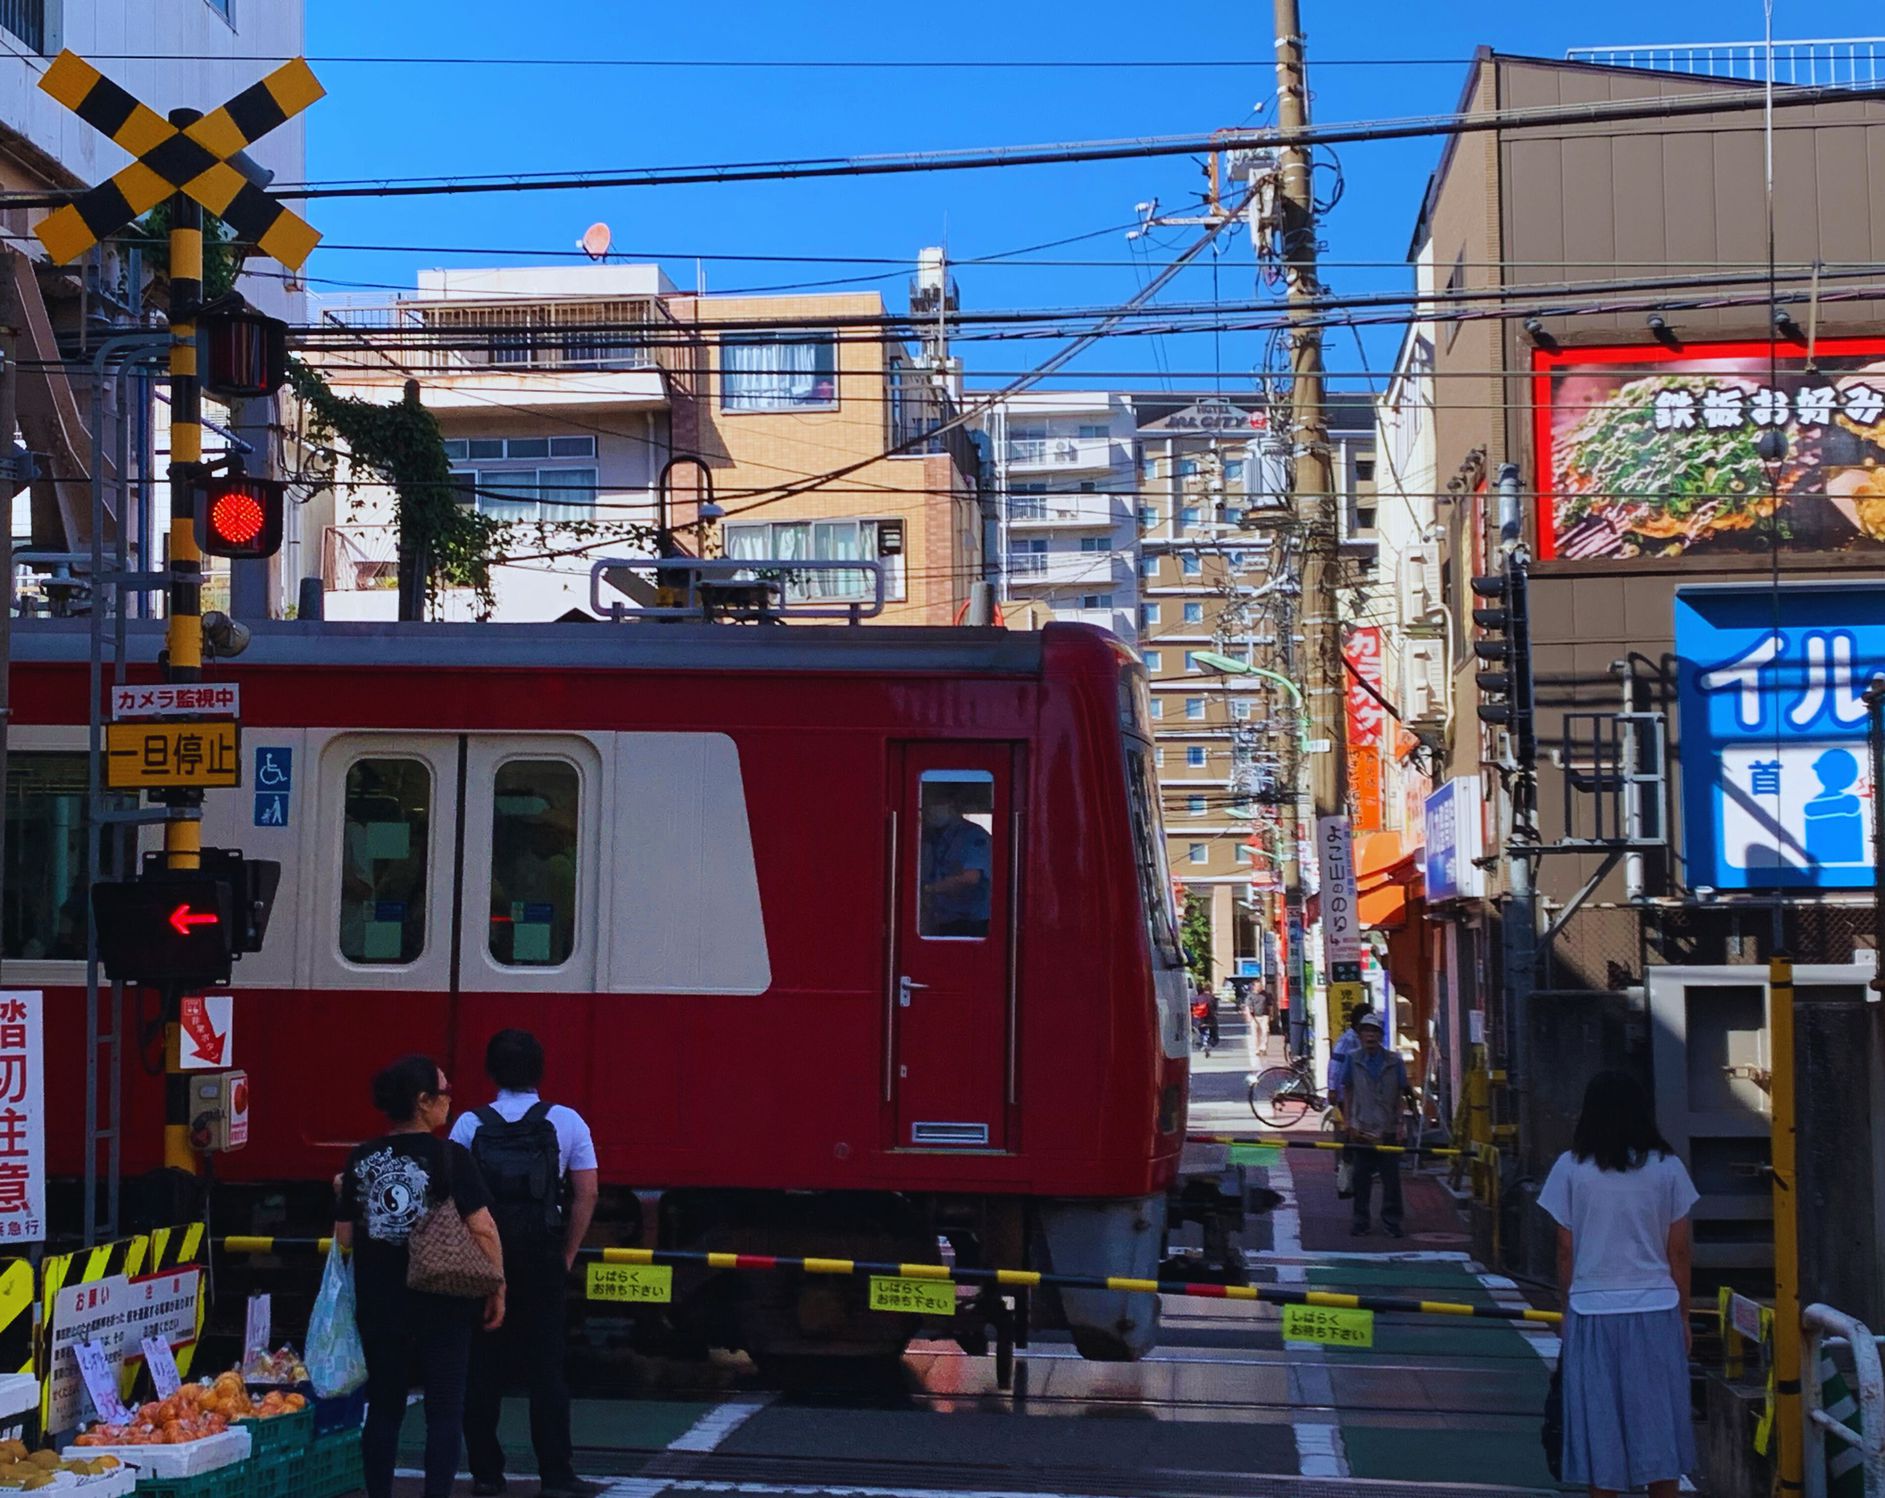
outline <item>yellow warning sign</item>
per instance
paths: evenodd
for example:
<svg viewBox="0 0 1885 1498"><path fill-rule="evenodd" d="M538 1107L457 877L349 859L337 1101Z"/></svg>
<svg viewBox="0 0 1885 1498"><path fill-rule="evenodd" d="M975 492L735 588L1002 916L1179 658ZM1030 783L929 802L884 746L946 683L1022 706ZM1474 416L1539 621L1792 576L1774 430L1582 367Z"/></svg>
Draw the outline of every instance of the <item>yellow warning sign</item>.
<svg viewBox="0 0 1885 1498"><path fill-rule="evenodd" d="M240 785L239 729L235 721L204 721L185 723L133 721L106 724L106 784L112 789L233 788Z"/></svg>
<svg viewBox="0 0 1885 1498"><path fill-rule="evenodd" d="M1372 1348L1374 1340L1374 1313L1368 1310L1346 1309L1304 1305L1289 1305L1284 1308L1283 1335L1286 1340L1310 1341L1332 1346L1354 1348Z"/></svg>
<svg viewBox="0 0 1885 1498"><path fill-rule="evenodd" d="M900 1312L937 1316L953 1316L955 1309L955 1285L953 1281L880 1276L871 1276L869 1292L869 1309L877 1311Z"/></svg>
<svg viewBox="0 0 1885 1498"><path fill-rule="evenodd" d="M591 1300L651 1304L666 1304L672 1301L672 1267L665 1265L632 1265L605 1263L591 1263L586 1266L585 1282L586 1296Z"/></svg>

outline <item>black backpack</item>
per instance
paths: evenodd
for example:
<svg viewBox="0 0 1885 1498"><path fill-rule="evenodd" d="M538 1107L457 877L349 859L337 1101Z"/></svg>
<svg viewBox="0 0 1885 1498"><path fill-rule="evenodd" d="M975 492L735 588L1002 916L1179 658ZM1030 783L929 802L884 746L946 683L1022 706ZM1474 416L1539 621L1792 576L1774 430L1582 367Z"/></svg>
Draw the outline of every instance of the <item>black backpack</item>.
<svg viewBox="0 0 1885 1498"><path fill-rule="evenodd" d="M560 1240L563 1227L560 1154L557 1133L548 1118L550 1104L540 1100L515 1122L508 1121L489 1105L474 1110L481 1124L472 1137L471 1151L493 1197L492 1213L506 1247Z"/></svg>

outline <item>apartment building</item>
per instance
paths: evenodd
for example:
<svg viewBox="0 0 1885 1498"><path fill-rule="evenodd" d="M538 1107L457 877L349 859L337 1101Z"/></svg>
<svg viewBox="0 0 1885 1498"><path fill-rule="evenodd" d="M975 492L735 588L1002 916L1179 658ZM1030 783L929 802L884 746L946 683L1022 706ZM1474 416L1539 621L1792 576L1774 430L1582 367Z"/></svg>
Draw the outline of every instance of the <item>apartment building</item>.
<svg viewBox="0 0 1885 1498"><path fill-rule="evenodd" d="M1269 411L1250 401L1159 393L1132 397L1138 420L1140 557L1139 641L1151 686L1157 761L1173 878L1209 906L1213 978L1255 972L1263 957L1262 922L1252 893L1268 883L1276 851L1253 839L1267 811L1283 793L1283 746L1297 724L1288 695L1261 677L1218 674L1197 660L1204 651L1285 673L1291 647L1276 564L1290 512L1286 450ZM1344 539L1358 570L1372 557L1375 483L1372 419L1365 399L1339 398L1332 402L1330 439Z"/></svg>
<svg viewBox="0 0 1885 1498"><path fill-rule="evenodd" d="M1104 627L1128 642L1136 637L1138 612L1136 430L1131 398L1113 392L1029 391L1005 399L983 418L999 515L998 552L1002 559L1001 597L1009 627L1036 627L1050 620L1074 620Z"/></svg>
<svg viewBox="0 0 1885 1498"><path fill-rule="evenodd" d="M878 294L759 297L682 295L655 265L608 265L423 272L416 294L385 305L330 305L322 318L363 334L354 346L328 337L321 358L339 392L391 402L415 372L423 375L421 397L438 418L464 503L509 526L505 559L493 567L494 620L554 619L624 600L606 579L592 601L591 572L600 557L653 557L653 528L665 523L689 550L738 558L882 564L886 580L885 622L952 623L981 567L978 457L964 432L935 432L950 399L930 366L876 329L886 309ZM323 572L333 617L392 617L398 541L391 493L345 475L325 503ZM871 591L863 568L788 574L789 599L844 604ZM398 330L434 344L419 371L410 352L381 353L371 334ZM443 617L480 617L480 599L455 589L438 601ZM723 519L702 516L706 472ZM677 461L664 503L659 480L670 459Z"/></svg>
<svg viewBox="0 0 1885 1498"><path fill-rule="evenodd" d="M878 331L886 307L878 292L807 296L681 298L676 313L699 338L704 371L701 396L676 425L676 451L697 455L709 466L724 518L717 530L725 556L881 563L886 571L885 623L938 625L957 622L984 568L980 457L965 430L935 431L956 406L955 375L946 360L924 357ZM812 602L844 602L865 591L864 575L822 571L787 580L789 596Z"/></svg>

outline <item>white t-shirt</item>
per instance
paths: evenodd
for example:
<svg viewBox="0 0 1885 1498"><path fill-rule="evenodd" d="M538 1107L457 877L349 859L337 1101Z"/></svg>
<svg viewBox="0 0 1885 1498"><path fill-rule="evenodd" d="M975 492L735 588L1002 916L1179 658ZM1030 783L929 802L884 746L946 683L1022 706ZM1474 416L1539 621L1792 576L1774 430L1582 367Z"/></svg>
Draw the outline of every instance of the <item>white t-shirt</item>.
<svg viewBox="0 0 1885 1498"><path fill-rule="evenodd" d="M1670 1226L1686 1216L1699 1197L1682 1162L1673 1155L1652 1154L1639 1168L1623 1172L1603 1170L1593 1160L1579 1161L1568 1151L1555 1162L1538 1200L1540 1207L1572 1234L1573 1270L1570 1305L1577 1314L1600 1315L1662 1310L1678 1306L1680 1297L1666 1257Z"/></svg>
<svg viewBox="0 0 1885 1498"><path fill-rule="evenodd" d="M557 1135L561 1170L565 1175L572 1170L596 1170L598 1163L590 1128L580 1114L565 1105L552 1104L546 1116ZM516 1122L540 1100L537 1091L517 1092L500 1090L490 1105L506 1122ZM465 1111L453 1122L450 1139L469 1148L481 1122L475 1111Z"/></svg>

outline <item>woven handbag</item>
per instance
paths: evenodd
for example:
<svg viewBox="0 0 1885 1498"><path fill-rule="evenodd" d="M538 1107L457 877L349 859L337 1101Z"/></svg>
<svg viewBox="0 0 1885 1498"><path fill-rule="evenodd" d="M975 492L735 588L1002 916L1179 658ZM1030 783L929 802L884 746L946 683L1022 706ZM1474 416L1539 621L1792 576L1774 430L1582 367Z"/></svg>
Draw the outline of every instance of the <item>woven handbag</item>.
<svg viewBox="0 0 1885 1498"><path fill-rule="evenodd" d="M451 1186L451 1154L449 1145L445 1146L445 1191L442 1201L429 1206L410 1231L407 1244L409 1260L406 1282L410 1290L459 1298L484 1299L505 1285L504 1273L489 1257L473 1236L454 1202Z"/></svg>

